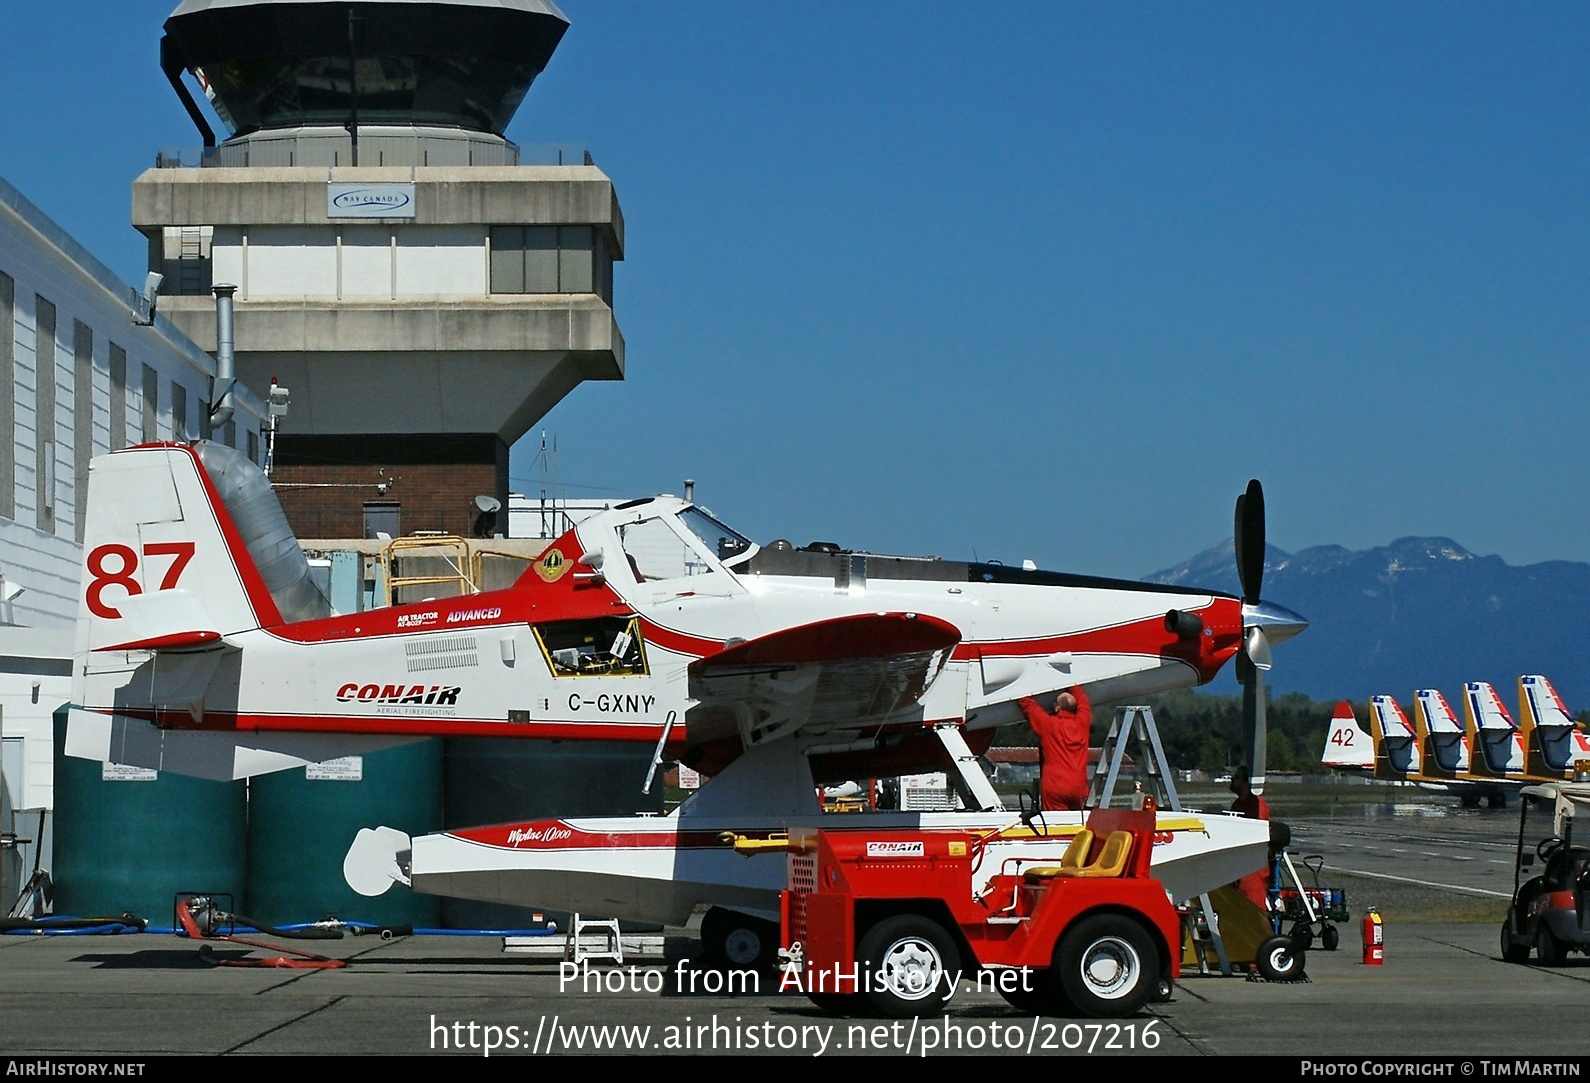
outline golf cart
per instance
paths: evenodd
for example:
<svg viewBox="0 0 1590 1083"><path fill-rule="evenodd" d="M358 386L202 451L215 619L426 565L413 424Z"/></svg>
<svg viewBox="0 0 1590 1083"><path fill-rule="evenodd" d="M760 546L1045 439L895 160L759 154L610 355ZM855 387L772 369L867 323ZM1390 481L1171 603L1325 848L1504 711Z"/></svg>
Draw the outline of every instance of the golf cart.
<svg viewBox="0 0 1590 1083"><path fill-rule="evenodd" d="M1520 790L1520 823L1515 866L1515 892L1499 935L1502 958L1511 963L1527 963L1532 948L1543 966L1560 966L1572 950L1590 952L1590 845L1575 844L1575 820L1581 813L1590 818L1590 780L1529 785ZM1579 832L1590 843L1590 821ZM1533 869L1537 856L1542 864L1539 872L1524 878ZM1540 820L1544 812L1552 816L1549 827Z"/></svg>

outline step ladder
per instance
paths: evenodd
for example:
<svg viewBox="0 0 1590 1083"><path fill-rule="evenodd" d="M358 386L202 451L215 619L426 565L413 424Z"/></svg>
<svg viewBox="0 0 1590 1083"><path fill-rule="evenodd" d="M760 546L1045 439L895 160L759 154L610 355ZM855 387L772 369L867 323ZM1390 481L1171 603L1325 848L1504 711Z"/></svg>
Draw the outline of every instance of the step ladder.
<svg viewBox="0 0 1590 1083"><path fill-rule="evenodd" d="M570 927L565 944L565 958L578 964L594 959L606 959L623 964L623 945L618 919L614 918L602 919L586 918L576 912L571 915Z"/></svg>
<svg viewBox="0 0 1590 1083"><path fill-rule="evenodd" d="M1110 806L1128 748L1132 748L1136 763L1159 808L1179 812L1183 810L1151 709L1148 705L1126 705L1117 707L1091 780L1087 808L1104 808ZM1192 942L1201 973L1208 973L1203 946L1213 946L1221 975L1232 976L1233 972L1219 929L1218 917L1207 894L1202 894L1190 908L1183 923Z"/></svg>

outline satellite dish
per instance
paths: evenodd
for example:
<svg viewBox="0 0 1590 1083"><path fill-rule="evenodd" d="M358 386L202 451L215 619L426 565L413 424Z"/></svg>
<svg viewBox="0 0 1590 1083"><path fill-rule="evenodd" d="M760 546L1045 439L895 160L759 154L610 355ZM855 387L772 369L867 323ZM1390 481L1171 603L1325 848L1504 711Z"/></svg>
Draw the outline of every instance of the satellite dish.
<svg viewBox="0 0 1590 1083"><path fill-rule="evenodd" d="M493 513L501 509L501 502L496 498L489 495L477 495L474 499L474 503L482 513Z"/></svg>

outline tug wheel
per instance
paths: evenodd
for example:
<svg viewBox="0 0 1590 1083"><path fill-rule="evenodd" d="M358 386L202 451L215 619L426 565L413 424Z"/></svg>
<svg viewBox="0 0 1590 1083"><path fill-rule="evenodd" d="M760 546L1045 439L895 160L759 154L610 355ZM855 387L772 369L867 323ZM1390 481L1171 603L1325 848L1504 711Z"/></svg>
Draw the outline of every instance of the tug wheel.
<svg viewBox="0 0 1590 1083"><path fill-rule="evenodd" d="M1064 996L1079 1014L1096 1017L1123 1017L1137 1013L1158 990L1160 974L1159 956L1150 934L1135 921L1117 914L1099 914L1081 921L1063 935L1055 951L1055 967Z"/></svg>
<svg viewBox="0 0 1590 1083"><path fill-rule="evenodd" d="M869 1005L880 1014L896 1018L925 1017L940 1015L954 992L954 980L960 968L959 952L950 934L936 921L917 914L903 914L883 919L868 930L858 944L858 961L869 977L870 987L862 993Z"/></svg>
<svg viewBox="0 0 1590 1083"><path fill-rule="evenodd" d="M713 907L702 917L701 940L707 959L721 968L760 971L771 967L776 957L779 934L778 927L771 922L720 907Z"/></svg>
<svg viewBox="0 0 1590 1083"><path fill-rule="evenodd" d="M840 1016L850 1016L864 1014L866 1005L859 993L809 992L805 996L818 1008L830 1014Z"/></svg>
<svg viewBox="0 0 1590 1083"><path fill-rule="evenodd" d="M1024 1014L1036 1016L1070 1016L1076 1014L1075 1008L1066 997L1053 968L1025 970L1024 978L1027 988L1007 989L1002 984L998 991L1000 996L1013 1007Z"/></svg>

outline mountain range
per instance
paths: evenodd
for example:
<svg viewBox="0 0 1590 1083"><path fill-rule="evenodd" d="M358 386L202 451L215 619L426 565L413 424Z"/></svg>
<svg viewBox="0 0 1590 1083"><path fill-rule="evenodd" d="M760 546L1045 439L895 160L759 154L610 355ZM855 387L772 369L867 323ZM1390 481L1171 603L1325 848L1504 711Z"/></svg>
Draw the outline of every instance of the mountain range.
<svg viewBox="0 0 1590 1083"><path fill-rule="evenodd" d="M1364 699L1373 694L1391 694L1405 705L1416 688L1440 688L1457 711L1464 681L1489 680L1514 712L1520 674L1545 674L1573 713L1590 706L1590 636L1580 622L1590 622L1590 563L1557 561L1514 567L1495 556L1477 556L1449 538L1408 536L1383 547L1357 551L1329 544L1290 553L1267 546L1263 598L1295 610L1311 622L1306 632L1276 648L1269 683L1273 694L1299 691L1317 699ZM1230 540L1179 565L1144 577L1147 582L1206 587L1240 595ZM1237 688L1229 666L1211 689L1227 693Z"/></svg>

